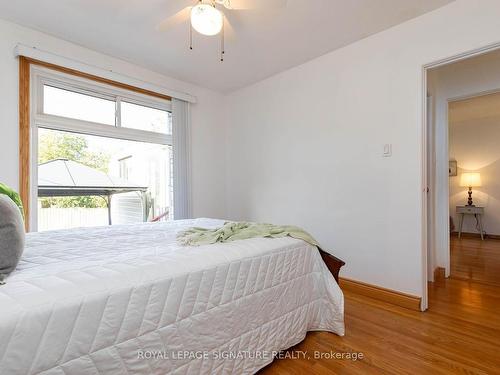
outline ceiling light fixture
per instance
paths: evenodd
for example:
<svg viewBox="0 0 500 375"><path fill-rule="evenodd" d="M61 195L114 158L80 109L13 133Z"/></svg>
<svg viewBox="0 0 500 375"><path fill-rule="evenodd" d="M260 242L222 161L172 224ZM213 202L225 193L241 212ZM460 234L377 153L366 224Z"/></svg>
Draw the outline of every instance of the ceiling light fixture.
<svg viewBox="0 0 500 375"><path fill-rule="evenodd" d="M229 35L231 35L233 30L227 17L234 11L248 9L262 10L271 9L281 9L286 7L288 0L182 0L182 1L195 3L193 6L188 6L167 18L158 26L159 30L164 31L184 21L188 21L189 29L189 49L193 51L193 30L200 34L207 36L211 36L220 35L220 61L224 61L225 51L225 34L227 29ZM225 14L226 10L231 11Z"/></svg>
<svg viewBox="0 0 500 375"><path fill-rule="evenodd" d="M191 24L194 29L199 33L208 36L213 36L218 34L221 32L223 25L223 14L219 10L214 7L216 6L201 2L193 7L191 11Z"/></svg>
<svg viewBox="0 0 500 375"><path fill-rule="evenodd" d="M199 0L199 3L192 8L190 14L190 23L189 46L190 50L193 50L193 38L192 31L193 29L202 35L211 36L221 33L220 54L220 61L223 62L224 60L225 49L224 44L224 14L216 8L216 3L220 2L225 6L229 6L229 0Z"/></svg>

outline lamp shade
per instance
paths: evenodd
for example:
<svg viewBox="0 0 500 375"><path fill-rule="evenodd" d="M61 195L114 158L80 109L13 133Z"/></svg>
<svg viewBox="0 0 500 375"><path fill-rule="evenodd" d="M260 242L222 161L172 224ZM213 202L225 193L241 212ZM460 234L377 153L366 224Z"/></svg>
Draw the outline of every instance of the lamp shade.
<svg viewBox="0 0 500 375"><path fill-rule="evenodd" d="M480 187L481 185L481 180L480 173L476 172L470 173L472 172L467 172L469 173L462 173L460 181L460 186L465 187Z"/></svg>

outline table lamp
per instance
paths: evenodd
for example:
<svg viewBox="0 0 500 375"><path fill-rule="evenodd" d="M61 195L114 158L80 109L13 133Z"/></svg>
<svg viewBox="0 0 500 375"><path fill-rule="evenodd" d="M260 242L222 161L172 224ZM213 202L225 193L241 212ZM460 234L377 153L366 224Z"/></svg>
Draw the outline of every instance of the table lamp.
<svg viewBox="0 0 500 375"><path fill-rule="evenodd" d="M460 186L469 188L468 193L468 203L466 203L470 206L474 206L472 198L472 187L480 187L481 185L481 180L480 173L476 172L470 172L466 173L462 173L461 176L460 182Z"/></svg>

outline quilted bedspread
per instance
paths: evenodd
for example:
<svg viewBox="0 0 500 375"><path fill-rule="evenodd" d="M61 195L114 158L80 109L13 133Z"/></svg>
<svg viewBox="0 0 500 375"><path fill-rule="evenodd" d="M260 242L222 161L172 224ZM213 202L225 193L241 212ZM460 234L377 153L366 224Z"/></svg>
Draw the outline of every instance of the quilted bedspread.
<svg viewBox="0 0 500 375"><path fill-rule="evenodd" d="M321 259L316 248L300 240L289 238L268 239L260 238L196 247L179 247L175 241L176 232L192 226L218 227L224 222L210 219L197 219L162 223L76 229L28 234L25 252L18 268L0 288L0 375L31 374L61 375L98 374L251 374L271 362L276 351L282 350L301 342L309 330L324 330L343 335L343 294Z"/></svg>

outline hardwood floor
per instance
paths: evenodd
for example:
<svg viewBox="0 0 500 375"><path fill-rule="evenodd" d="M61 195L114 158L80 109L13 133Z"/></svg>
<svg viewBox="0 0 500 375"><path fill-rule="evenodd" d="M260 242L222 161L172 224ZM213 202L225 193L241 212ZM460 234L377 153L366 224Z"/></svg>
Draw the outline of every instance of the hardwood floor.
<svg viewBox="0 0 500 375"><path fill-rule="evenodd" d="M304 351L309 358L276 360L259 374L409 374L415 375L434 374L500 374L500 287L456 279L443 279L429 286L429 311L422 313L399 307L347 292L345 296L345 310L346 334L343 338L327 332L310 332L302 343L287 352ZM363 353L364 359L355 361L344 359L314 359L314 351L326 353L331 351L340 352Z"/></svg>
<svg viewBox="0 0 500 375"><path fill-rule="evenodd" d="M456 236L452 236L450 240L451 255L450 259L451 265L451 277L459 279L471 280L500 286L500 239L487 239L483 241L476 237L463 237L459 240Z"/></svg>

